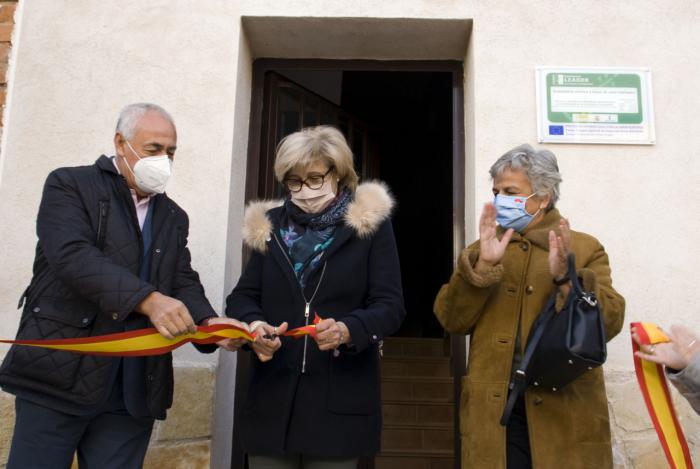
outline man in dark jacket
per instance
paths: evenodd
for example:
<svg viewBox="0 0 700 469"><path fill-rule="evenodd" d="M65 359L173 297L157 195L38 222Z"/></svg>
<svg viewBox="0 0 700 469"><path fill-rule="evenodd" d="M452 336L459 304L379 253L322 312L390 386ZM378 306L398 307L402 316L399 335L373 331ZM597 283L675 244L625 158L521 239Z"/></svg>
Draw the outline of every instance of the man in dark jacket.
<svg viewBox="0 0 700 469"><path fill-rule="evenodd" d="M191 267L187 245L188 221L186 213L164 193L176 148L176 130L171 116L159 106L144 103L127 106L120 115L115 136L116 157L101 156L94 165L56 169L47 178L37 220L38 241L31 283L22 296L23 309L17 339L47 339L76 338L121 332L153 326L167 338L195 331L197 324L226 321L218 318L207 299L197 273ZM85 355L32 347L12 346L0 369L0 384L4 390L16 395L16 424L7 468L69 468L77 449L80 467L111 468L141 467L155 419L164 419L173 397L172 355L122 358ZM233 351L241 344L235 341L222 341L218 345ZM199 351L212 352L215 346L201 346Z"/></svg>

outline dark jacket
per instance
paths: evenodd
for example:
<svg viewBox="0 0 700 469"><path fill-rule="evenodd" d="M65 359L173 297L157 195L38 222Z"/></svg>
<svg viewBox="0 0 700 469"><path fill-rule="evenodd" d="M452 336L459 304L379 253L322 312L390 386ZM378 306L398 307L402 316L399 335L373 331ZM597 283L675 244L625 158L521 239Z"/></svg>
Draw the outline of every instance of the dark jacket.
<svg viewBox="0 0 700 469"><path fill-rule="evenodd" d="M38 239L31 283L24 294L25 301L17 335L17 339L44 339L77 338L125 331L125 321L147 295L156 290L184 301L196 323L215 314L205 295L197 273L190 267L190 254L187 247L188 221L186 213L164 194L154 196L151 252L144 253L134 203L125 179L118 174L110 158L102 155L94 165L54 170L47 178L37 220ZM81 413L98 405L108 393L116 358L85 355L32 347L12 346L0 368L0 385L8 392L54 409L69 413ZM146 357L146 384L147 404L153 417L163 419L172 402L173 386L172 355ZM143 255L151 255L150 282L140 280L139 271Z"/></svg>
<svg viewBox="0 0 700 469"><path fill-rule="evenodd" d="M318 291L310 306L310 321L316 312L321 317L343 321L349 329L353 346L340 348L338 357L329 351L320 351L313 339L282 338L282 346L270 361L263 363L253 354L248 392L242 415L241 431L245 450L250 454L280 455L286 453L298 453L330 457L353 457L378 453L380 446L381 418L380 391L380 349L383 338L397 330L405 316L398 258L393 231L389 218L393 202L383 184L367 183L358 188L343 224L337 228L334 239L315 271L309 276L304 294L308 300ZM248 322L263 320L276 326L287 320L290 329L305 325L305 301L298 281L287 258L287 251L279 232L284 206L268 210L271 204L257 203L247 209L244 222L244 240L254 251L243 275L227 300L227 315Z"/></svg>

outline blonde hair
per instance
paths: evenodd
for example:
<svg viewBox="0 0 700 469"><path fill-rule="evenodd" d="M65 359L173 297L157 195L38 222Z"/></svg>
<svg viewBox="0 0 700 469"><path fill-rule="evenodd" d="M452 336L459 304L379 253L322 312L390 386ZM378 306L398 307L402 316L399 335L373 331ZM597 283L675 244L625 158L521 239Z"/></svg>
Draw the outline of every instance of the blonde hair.
<svg viewBox="0 0 700 469"><path fill-rule="evenodd" d="M347 187L354 192L357 186L358 178L354 168L353 154L341 132L336 128L329 126L306 127L300 131L290 134L280 141L277 149L274 169L276 178L281 184L289 172L296 166L307 167L314 162L320 160L335 168L335 173L338 179L339 188Z"/></svg>

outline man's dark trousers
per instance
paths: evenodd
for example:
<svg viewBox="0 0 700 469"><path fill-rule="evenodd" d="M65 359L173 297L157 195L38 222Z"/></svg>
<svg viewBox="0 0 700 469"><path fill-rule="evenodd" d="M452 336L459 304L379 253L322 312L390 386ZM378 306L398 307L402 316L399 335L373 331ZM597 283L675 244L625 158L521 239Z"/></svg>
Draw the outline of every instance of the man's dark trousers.
<svg viewBox="0 0 700 469"><path fill-rule="evenodd" d="M119 377L106 403L96 412L83 416L65 414L20 398L15 399L17 421L21 424L16 424L7 469L49 468L70 469L76 447L80 469L107 469L138 468L142 467L154 421L152 417L134 417L129 414L124 403L120 370Z"/></svg>

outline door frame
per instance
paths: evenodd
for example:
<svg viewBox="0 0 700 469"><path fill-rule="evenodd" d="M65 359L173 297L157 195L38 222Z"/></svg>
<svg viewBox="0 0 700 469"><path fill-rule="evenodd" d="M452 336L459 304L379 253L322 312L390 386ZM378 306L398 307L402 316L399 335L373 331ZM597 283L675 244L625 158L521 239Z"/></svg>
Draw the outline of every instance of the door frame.
<svg viewBox="0 0 700 469"><path fill-rule="evenodd" d="M463 61L443 60L430 61L424 60L347 60L325 59L288 59L260 58L253 61L252 86L245 192L245 204L259 197L260 165L259 158L261 147L264 101L264 90L265 74L269 71L300 70L394 71L399 72L450 72L452 77L452 170L453 228L453 259L455 264L464 246L465 238L465 164L464 81L464 65ZM454 445L455 469L461 468L461 445L459 427L459 411L461 388L461 377L465 375L467 354L465 336L461 334L450 334L450 341L454 399ZM235 386L234 419L231 469L245 469L240 437L240 427L234 423L239 417L247 389L239 377L246 373L249 367L249 360L246 354L238 354ZM247 263L250 254L244 247L243 258L243 266Z"/></svg>

